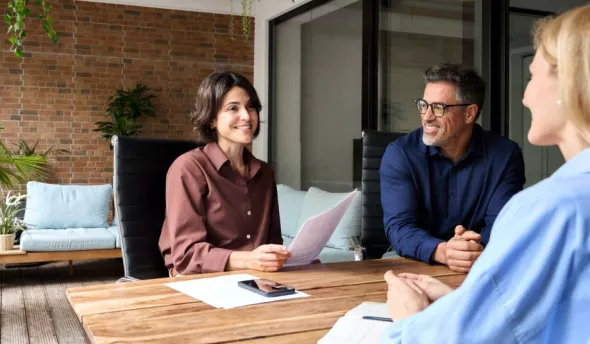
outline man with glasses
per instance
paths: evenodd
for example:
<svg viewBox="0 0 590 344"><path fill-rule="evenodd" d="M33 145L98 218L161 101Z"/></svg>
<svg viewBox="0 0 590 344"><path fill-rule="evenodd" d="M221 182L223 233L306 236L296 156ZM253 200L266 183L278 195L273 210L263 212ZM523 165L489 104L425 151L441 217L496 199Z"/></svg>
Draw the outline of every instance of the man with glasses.
<svg viewBox="0 0 590 344"><path fill-rule="evenodd" d="M453 271L468 272L487 244L493 223L503 206L513 195L522 190L525 182L523 156L518 144L504 137L484 130L476 123L484 102L486 84L474 70L458 65L444 64L427 69L424 74L425 88L423 98L414 101L422 122L422 127L402 137L389 145L383 157L380 169L381 191L385 230L392 249L401 256L429 263L439 263L447 265Z"/></svg>

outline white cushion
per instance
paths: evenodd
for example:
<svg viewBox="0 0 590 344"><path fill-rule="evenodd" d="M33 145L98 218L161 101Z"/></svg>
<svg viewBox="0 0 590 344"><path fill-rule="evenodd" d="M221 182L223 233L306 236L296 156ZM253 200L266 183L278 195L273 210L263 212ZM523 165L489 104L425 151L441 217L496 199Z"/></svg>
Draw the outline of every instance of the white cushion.
<svg viewBox="0 0 590 344"><path fill-rule="evenodd" d="M22 232L20 242L20 249L27 251L69 251L86 250L109 249L115 248L116 244L116 237L105 228L68 228L66 229L28 229Z"/></svg>
<svg viewBox="0 0 590 344"><path fill-rule="evenodd" d="M350 236L359 236L361 231L361 221L362 217L361 210L361 193L357 191L351 203L344 214L333 234L325 246L344 250L348 249ZM305 196L297 227L298 230L309 217L317 215L332 208L345 198L350 193L334 193L328 192L311 186Z"/></svg>
<svg viewBox="0 0 590 344"><path fill-rule="evenodd" d="M104 228L108 227L107 219L109 207L109 202L112 189L111 185L60 185L35 182L27 182L27 200L24 221L28 228L58 229L73 228Z"/></svg>
<svg viewBox="0 0 590 344"><path fill-rule="evenodd" d="M294 238L297 233L299 228L298 225L300 213L306 192L294 189L286 185L280 184L277 187L279 208L281 228L282 235L292 238Z"/></svg>

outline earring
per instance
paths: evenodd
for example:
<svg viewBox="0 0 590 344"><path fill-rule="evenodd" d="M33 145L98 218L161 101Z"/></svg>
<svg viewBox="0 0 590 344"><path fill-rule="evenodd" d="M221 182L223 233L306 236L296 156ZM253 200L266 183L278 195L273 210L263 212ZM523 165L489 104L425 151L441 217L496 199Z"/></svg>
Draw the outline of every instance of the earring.
<svg viewBox="0 0 590 344"><path fill-rule="evenodd" d="M561 100L557 100L557 104L560 105L562 104L562 101Z"/></svg>

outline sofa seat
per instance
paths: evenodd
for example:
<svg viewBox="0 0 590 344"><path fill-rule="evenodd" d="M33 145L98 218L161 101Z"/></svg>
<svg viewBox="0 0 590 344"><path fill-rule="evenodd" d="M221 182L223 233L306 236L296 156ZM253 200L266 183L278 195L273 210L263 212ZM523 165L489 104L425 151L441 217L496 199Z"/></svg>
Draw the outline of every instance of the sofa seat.
<svg viewBox="0 0 590 344"><path fill-rule="evenodd" d="M113 225L107 228L106 228L108 232L112 234L115 238L115 248L120 248L120 240L118 232L118 227L117 225Z"/></svg>
<svg viewBox="0 0 590 344"><path fill-rule="evenodd" d="M322 250L318 258L322 263L343 262L349 262L355 260L354 255L354 250L346 250L333 248L325 246ZM293 239L285 236L283 236L283 244L286 248L290 245Z"/></svg>
<svg viewBox="0 0 590 344"><path fill-rule="evenodd" d="M77 251L84 250L115 249L118 235L113 235L113 233L106 228L67 228L65 229L28 229L22 232L20 243L20 249L24 251Z"/></svg>

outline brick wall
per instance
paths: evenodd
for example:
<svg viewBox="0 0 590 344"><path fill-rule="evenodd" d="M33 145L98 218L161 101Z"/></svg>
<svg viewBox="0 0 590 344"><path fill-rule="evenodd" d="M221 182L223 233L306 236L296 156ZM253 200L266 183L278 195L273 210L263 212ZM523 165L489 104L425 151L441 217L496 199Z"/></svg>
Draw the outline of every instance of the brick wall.
<svg viewBox="0 0 590 344"><path fill-rule="evenodd" d="M14 56L7 41L7 26L2 20L0 51L0 123L4 128L0 133L3 142L9 145L22 138L31 145L40 139L39 149L43 150L52 147L68 150L69 154L51 157L51 173L47 183L84 184L108 183L112 182L112 154L106 141L99 138L100 134L92 131L95 127L94 122L104 120L107 101L117 88L134 87L140 81L148 85L156 96L157 117L141 119L139 123L143 125L142 136L188 139L192 137L188 114L191 110L198 85L213 70L229 70L241 73L251 80L253 75L253 35L247 42L240 34L240 17L235 17L235 41L230 38L228 27L231 17L227 15L179 11L65 0L50 0L53 10L54 26L60 37L60 43L56 46L44 36L39 21L29 22L25 48L26 57L21 59ZM7 0L0 0L0 9L7 9Z"/></svg>

